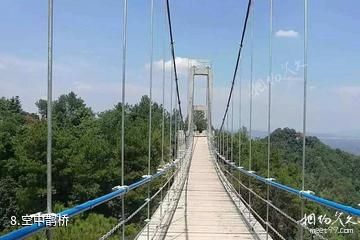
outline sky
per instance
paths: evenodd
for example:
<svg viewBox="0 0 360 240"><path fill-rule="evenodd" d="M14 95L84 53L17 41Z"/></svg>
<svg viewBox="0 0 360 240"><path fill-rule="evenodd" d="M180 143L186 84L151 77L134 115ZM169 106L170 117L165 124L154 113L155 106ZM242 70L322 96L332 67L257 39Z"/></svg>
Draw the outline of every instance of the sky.
<svg viewBox="0 0 360 240"><path fill-rule="evenodd" d="M117 0L76 0L54 0L54 98L74 90L96 113L112 108L121 98L123 1ZM308 56L308 91L307 128L309 132L351 134L360 132L360 40L360 2L356 0L318 0L309 2ZM189 62L197 62L193 59L208 59L211 63L214 75L213 122L216 128L221 122L231 82L244 19L247 1L227 0L170 0L182 106L186 114L187 80L187 70ZM1 0L0 5L0 27L1 31L0 52L0 97L20 96L24 110L36 112L35 101L46 97L47 65L47 0ZM271 121L272 129L280 127L291 127L301 131L303 113L304 13L303 0L284 1L274 0L273 33L271 37L273 46L272 63L272 96ZM253 60L253 129L267 130L267 111L269 64L269 1L257 0L254 6L254 14L250 19L234 93L234 129L239 127L239 111L241 107L241 124L249 127L250 72L251 56ZM130 0L128 12L128 38L126 80L126 101L135 104L143 94L149 94L150 46L150 0ZM168 31L164 16L164 0L155 0L154 10L153 96L155 101L162 102L162 62L165 61L166 88L165 107L170 108L170 92L171 70ZM195 83L196 104L205 103L205 81L200 78ZM238 89L241 81L241 105Z"/></svg>

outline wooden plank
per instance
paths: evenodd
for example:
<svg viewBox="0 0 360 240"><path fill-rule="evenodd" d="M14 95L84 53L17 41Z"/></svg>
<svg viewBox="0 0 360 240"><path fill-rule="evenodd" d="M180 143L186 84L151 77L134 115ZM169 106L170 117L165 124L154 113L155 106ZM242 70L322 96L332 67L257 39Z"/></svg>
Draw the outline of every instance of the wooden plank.
<svg viewBox="0 0 360 240"><path fill-rule="evenodd" d="M179 202L165 239L169 240L176 239L229 239L255 239L244 222L235 206L219 180L211 158L207 143L207 138L201 137L195 138L196 144L193 157L190 168L188 183L187 187L183 189Z"/></svg>

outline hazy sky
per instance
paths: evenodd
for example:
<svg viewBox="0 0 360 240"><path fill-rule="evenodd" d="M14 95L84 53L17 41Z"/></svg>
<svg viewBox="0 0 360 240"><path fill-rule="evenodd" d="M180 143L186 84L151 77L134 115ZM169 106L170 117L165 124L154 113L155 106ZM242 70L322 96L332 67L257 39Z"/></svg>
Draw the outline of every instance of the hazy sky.
<svg viewBox="0 0 360 240"><path fill-rule="evenodd" d="M110 108L121 99L122 1L116 0L55 0L54 37L54 96L74 90L97 112ZM309 1L308 118L308 130L314 132L340 132L360 129L360 29L360 1L317 0ZM218 125L223 113L234 67L247 1L227 0L170 0L171 6L181 93L185 110L188 59L208 59L212 62L214 73L214 125ZM25 110L36 111L35 101L46 96L47 27L47 0L1 0L0 5L0 28L1 32L0 51L0 96L20 96ZM303 0L286 1L274 0L273 74L278 77L273 86L272 127L293 127L301 130L303 91ZM140 96L148 93L149 68L150 0L129 0L127 83L127 100L131 103L137 102ZM269 16L269 1L258 0L255 5L253 46L254 52L254 129L263 130L267 128L267 89L264 85L268 76ZM170 70L168 32L164 32L164 0L155 0L154 97L156 101L161 101L161 72L164 47L166 51L167 70ZM242 81L242 123L248 127L251 32L251 23L248 30L238 80ZM234 128L238 128L239 102L237 88L235 93ZM204 102L204 90L197 89L196 103ZM169 87L170 72L166 71L167 87ZM169 89L166 93L166 106L169 106ZM204 88L205 81L196 84L197 88Z"/></svg>

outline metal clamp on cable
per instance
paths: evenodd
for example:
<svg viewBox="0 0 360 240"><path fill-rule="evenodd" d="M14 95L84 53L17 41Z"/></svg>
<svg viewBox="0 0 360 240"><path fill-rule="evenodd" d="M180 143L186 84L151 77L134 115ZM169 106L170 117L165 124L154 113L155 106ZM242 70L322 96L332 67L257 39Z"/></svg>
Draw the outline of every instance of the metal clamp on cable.
<svg viewBox="0 0 360 240"><path fill-rule="evenodd" d="M267 181L275 181L277 179L273 178L266 178Z"/></svg>
<svg viewBox="0 0 360 240"><path fill-rule="evenodd" d="M142 178L145 179L149 179L153 176L151 175L143 175Z"/></svg>
<svg viewBox="0 0 360 240"><path fill-rule="evenodd" d="M181 164L181 161L178 159L177 158L174 162L174 163L176 167Z"/></svg>
<svg viewBox="0 0 360 240"><path fill-rule="evenodd" d="M302 198L304 194L308 194L312 195L316 194L312 191L310 190L303 190L299 191L300 198L301 196Z"/></svg>
<svg viewBox="0 0 360 240"><path fill-rule="evenodd" d="M117 191L123 189L124 189L126 193L128 192L129 188L127 185L122 185L124 186L116 185L118 186L114 186L112 189L112 191Z"/></svg>

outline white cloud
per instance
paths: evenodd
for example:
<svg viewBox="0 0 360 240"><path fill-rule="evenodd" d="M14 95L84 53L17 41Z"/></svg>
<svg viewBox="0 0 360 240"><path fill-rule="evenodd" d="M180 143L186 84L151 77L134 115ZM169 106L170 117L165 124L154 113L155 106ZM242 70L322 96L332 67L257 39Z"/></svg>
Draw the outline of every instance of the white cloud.
<svg viewBox="0 0 360 240"><path fill-rule="evenodd" d="M46 99L47 87L47 64L46 57L35 59L27 58L16 55L4 55L0 54L0 96L10 97L15 96L20 96L23 108L27 111L33 112L38 111L34 103L40 99ZM61 61L54 62L53 90L55 99L60 95L70 91L74 91L87 101L91 102L90 105L96 109L104 109L103 107L113 106L109 100L108 102L102 101L103 96L99 96L100 100L95 101L97 95L92 89L95 83L101 82L106 83L114 79L106 76L106 71L101 68L96 68L94 64L90 64L90 67L79 64L78 58L76 61L65 63Z"/></svg>
<svg viewBox="0 0 360 240"><path fill-rule="evenodd" d="M299 35L299 33L293 30L283 30L282 29L278 30L275 34L276 37L293 38L297 38Z"/></svg>
<svg viewBox="0 0 360 240"><path fill-rule="evenodd" d="M86 59L78 59L71 61L58 60L54 67L54 100L61 94L74 90L91 107L96 111L101 111L112 108L117 102L121 101L121 68L116 65L104 66L96 62L90 62ZM309 111L308 117L309 131L316 132L329 132L336 126L337 130L357 129L360 121L360 111L353 111L360 105L360 85L322 86L317 85L315 91L309 91ZM35 102L41 98L46 98L46 57L41 61L15 56L5 56L0 54L0 76L0 96L10 97L16 95L20 96L24 109L28 111L36 111ZM287 126L301 129L303 92L301 79L292 78L273 83L272 116L272 128ZM144 63L141 70L129 68L126 81L126 101L132 104L138 102L141 96L149 93L149 64ZM213 123L218 126L224 113L230 84L220 84L223 80L216 76L220 69L214 69L213 116ZM253 98L253 129L265 130L267 126L267 88ZM177 57L176 59L179 75L180 95L184 117L187 113L187 90L188 64L197 61L193 59ZM159 103L162 101L162 59L154 61L153 94L153 100ZM242 124L249 127L249 79L244 78L242 89ZM165 106L169 109L170 101L170 77L171 61L165 60L166 76ZM238 90L236 86L234 108L234 128L238 126L239 106ZM309 90L314 89L313 85L309 85ZM177 103L173 99L173 106Z"/></svg>
<svg viewBox="0 0 360 240"><path fill-rule="evenodd" d="M121 100L121 72L119 67L115 65L106 67L96 62L92 62L86 59L70 57L59 59L54 65L53 92L54 90L54 100L61 94L73 91L86 101L86 103L96 111L102 111L110 108ZM38 60L26 58L14 55L0 55L0 96L10 97L18 95L21 98L23 107L26 111L35 112L37 109L34 103L39 99L46 99L46 58ZM148 68L149 64L144 64L145 68L141 71L135 71L129 68L126 81L126 101L132 104L138 102L142 95L149 94L148 73ZM187 79L187 66L191 59L176 57L178 72L182 106L184 110L184 116L186 113ZM162 60L154 61L153 84L153 97L155 102L162 102ZM170 78L171 61L167 60L165 63L166 67L166 101L165 105L169 107L170 99L170 91L168 91ZM173 107L175 102L173 99Z"/></svg>
<svg viewBox="0 0 360 240"><path fill-rule="evenodd" d="M176 67L178 75L185 76L187 77L189 66L194 65L200 64L200 62L198 60L189 58L175 57ZM161 60L154 61L153 65L154 69L154 75L155 75L162 71L163 65L163 59L159 59ZM166 60L165 63L165 69L166 71L170 71L173 67L172 64L172 60ZM146 69L149 69L150 64L146 64Z"/></svg>

